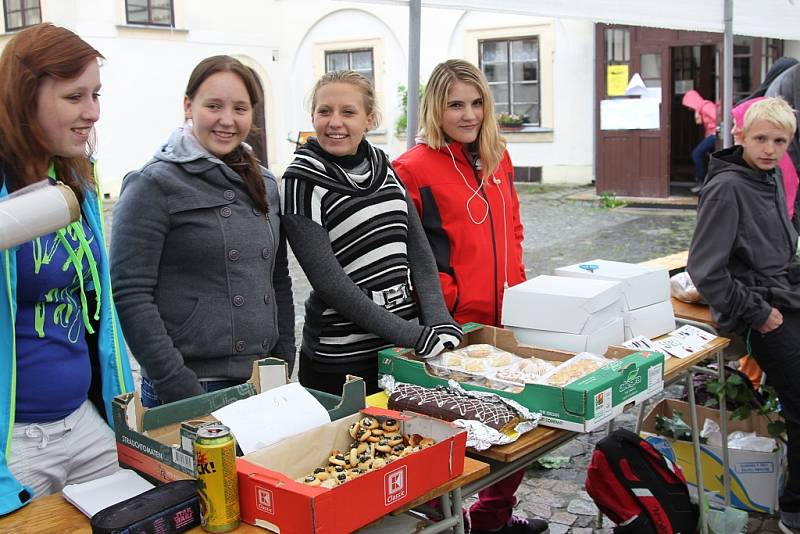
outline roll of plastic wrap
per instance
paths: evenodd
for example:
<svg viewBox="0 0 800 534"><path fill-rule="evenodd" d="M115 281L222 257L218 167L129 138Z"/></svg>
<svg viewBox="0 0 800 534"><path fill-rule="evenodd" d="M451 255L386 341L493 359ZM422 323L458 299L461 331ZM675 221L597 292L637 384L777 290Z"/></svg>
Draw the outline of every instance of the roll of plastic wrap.
<svg viewBox="0 0 800 534"><path fill-rule="evenodd" d="M0 250L7 249L62 228L80 218L80 206L72 190L64 184L53 184L47 181L41 182L17 191L0 201Z"/></svg>

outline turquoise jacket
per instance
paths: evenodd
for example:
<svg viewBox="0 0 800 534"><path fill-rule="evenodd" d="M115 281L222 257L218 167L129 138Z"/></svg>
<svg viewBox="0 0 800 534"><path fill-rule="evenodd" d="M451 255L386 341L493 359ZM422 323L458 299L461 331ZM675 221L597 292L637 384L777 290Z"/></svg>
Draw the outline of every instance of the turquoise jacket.
<svg viewBox="0 0 800 534"><path fill-rule="evenodd" d="M0 516L9 513L28 503L34 492L16 480L9 470L7 460L11 446L15 409L16 387L16 358L15 335L16 299L16 258L15 249L0 251L0 437L3 447L3 453L0 457ZM100 257L98 264L101 280L101 312L97 334L102 382L102 392L107 422L113 427L111 403L115 396L135 390L127 353L120 326L113 303L107 252L105 246L100 246ZM104 236L102 207L98 200L101 196L98 190L86 194L82 206L83 215L96 236ZM4 183L0 189L0 198L9 195Z"/></svg>

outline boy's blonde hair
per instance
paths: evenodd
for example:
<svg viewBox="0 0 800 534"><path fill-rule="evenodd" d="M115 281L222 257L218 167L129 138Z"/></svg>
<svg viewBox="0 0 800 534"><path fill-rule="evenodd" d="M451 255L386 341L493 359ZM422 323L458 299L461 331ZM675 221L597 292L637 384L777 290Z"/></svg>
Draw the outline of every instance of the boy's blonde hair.
<svg viewBox="0 0 800 534"><path fill-rule="evenodd" d="M425 88L420 108L420 127L418 135L423 138L428 146L438 150L449 143L442 127L442 120L446 110L449 91L457 81L469 84L475 87L483 100L483 121L480 128L477 141L479 155L484 171L484 180L488 178L501 162L506 145L504 139L499 135L492 94L487 81L482 71L466 60L452 59L436 65Z"/></svg>
<svg viewBox="0 0 800 534"><path fill-rule="evenodd" d="M743 132L746 135L749 129L755 121L764 120L788 132L790 137L794 136L797 126L797 122L794 111L785 100L779 97L770 97L755 103L745 112Z"/></svg>

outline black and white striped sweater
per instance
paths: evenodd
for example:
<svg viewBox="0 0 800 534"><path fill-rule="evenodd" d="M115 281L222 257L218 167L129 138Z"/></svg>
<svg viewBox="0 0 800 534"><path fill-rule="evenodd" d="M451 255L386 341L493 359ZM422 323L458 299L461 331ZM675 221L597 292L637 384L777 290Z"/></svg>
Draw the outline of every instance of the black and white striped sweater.
<svg viewBox="0 0 800 534"><path fill-rule="evenodd" d="M283 220L288 239L313 288L307 303L302 348L316 360L343 362L374 358L378 350L396 345L421 349L434 340L435 334L428 325L455 324L445 307L440 291L436 267L416 212L383 152L363 141L359 150L360 158L341 159L328 155L313 138L300 149L284 175ZM413 284L416 298L386 308L373 301L372 293L403 284Z"/></svg>

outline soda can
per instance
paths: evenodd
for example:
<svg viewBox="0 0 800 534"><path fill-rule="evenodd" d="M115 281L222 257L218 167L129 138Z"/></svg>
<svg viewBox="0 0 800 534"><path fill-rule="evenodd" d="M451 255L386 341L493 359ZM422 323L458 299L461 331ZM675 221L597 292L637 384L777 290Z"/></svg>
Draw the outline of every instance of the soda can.
<svg viewBox="0 0 800 534"><path fill-rule="evenodd" d="M237 527L240 521L240 512L238 494L238 485L235 461L235 442L228 427L217 422L198 428L195 444L195 460L201 515L201 525L206 531L216 533L227 532Z"/></svg>

